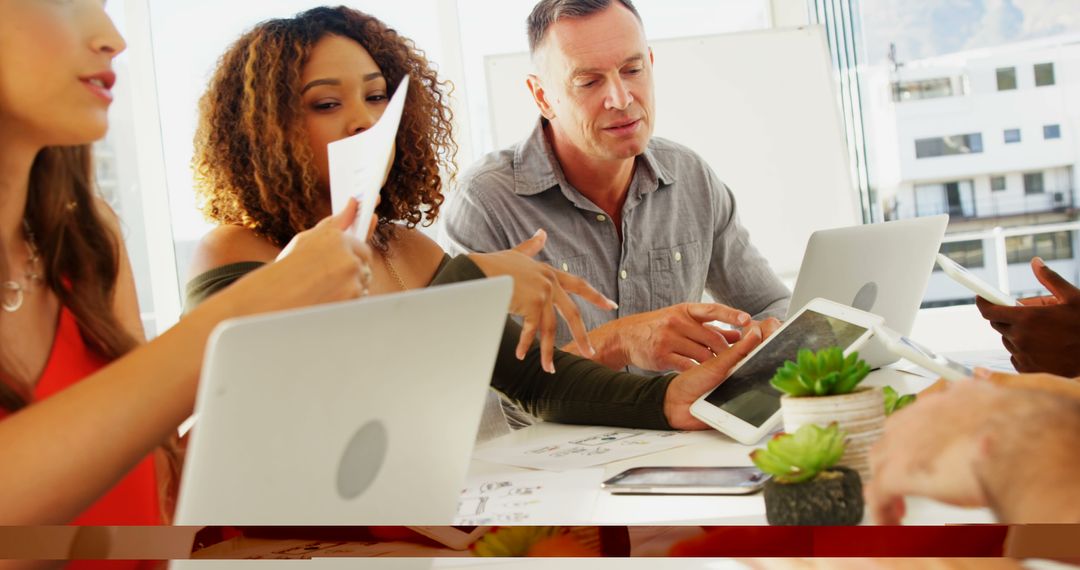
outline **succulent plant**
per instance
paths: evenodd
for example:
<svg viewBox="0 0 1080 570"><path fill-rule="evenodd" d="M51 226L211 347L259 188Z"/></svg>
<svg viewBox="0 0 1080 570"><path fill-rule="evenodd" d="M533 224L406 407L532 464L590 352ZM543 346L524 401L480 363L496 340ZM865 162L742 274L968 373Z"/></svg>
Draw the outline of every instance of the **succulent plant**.
<svg viewBox="0 0 1080 570"><path fill-rule="evenodd" d="M916 394L908 394L901 396L890 386L885 386L883 390L884 392L884 398L886 415L890 415L895 412L912 403L916 400Z"/></svg>
<svg viewBox="0 0 1080 570"><path fill-rule="evenodd" d="M797 357L797 362L788 361L776 372L771 381L772 387L794 397L838 395L850 393L870 372L869 366L858 357L858 353L854 352L845 358L840 347L829 347L815 353L807 349L800 350Z"/></svg>
<svg viewBox="0 0 1080 570"><path fill-rule="evenodd" d="M756 449L750 456L756 466L764 472L772 475L775 482L786 484L798 483L812 479L821 472L835 465L843 456L846 443L846 435L834 421L826 429L814 424L803 425L793 434L778 434L769 441L764 449Z"/></svg>

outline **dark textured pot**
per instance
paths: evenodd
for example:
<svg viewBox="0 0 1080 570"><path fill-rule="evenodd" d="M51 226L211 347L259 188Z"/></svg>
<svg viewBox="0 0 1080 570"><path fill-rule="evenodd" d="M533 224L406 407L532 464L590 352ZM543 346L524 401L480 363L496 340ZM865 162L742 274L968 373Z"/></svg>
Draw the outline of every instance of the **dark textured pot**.
<svg viewBox="0 0 1080 570"><path fill-rule="evenodd" d="M864 503L861 480L857 471L837 466L823 472L810 481L794 484L782 484L771 480L765 485L764 496L768 523L772 525L793 525L824 526L860 524L863 517Z"/></svg>

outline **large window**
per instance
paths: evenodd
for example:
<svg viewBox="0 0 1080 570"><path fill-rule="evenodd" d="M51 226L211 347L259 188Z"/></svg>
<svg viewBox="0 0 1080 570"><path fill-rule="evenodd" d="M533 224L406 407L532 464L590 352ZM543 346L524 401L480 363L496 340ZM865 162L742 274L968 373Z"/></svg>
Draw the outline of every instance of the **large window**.
<svg viewBox="0 0 1080 570"><path fill-rule="evenodd" d="M1034 65L1035 86L1049 86L1055 84L1054 63L1042 63Z"/></svg>
<svg viewBox="0 0 1080 570"><path fill-rule="evenodd" d="M1029 271L1000 271L993 261L1004 256L1004 241L994 235L1038 234L1038 225L1053 224L1071 230L1080 226L1075 208L1077 158L1059 146L1066 129L1080 113L1080 101L1073 97L1049 97L1036 89L1049 86L1065 87L1066 77L1057 73L1080 65L1080 24L1075 3L1052 0L997 1L881 0L854 2L810 0L829 30L840 84L854 76L858 78L859 121L848 121L859 134L848 139L862 150L869 181L862 189L870 202L877 201L885 219L901 219L938 211L975 213L951 219L948 233L965 233L964 241L981 239L986 266L982 277L1014 291L1036 291L1040 286ZM904 104L898 88L907 81L947 77L968 79L968 86L949 97L921 99L918 104ZM947 281L932 280L925 301L947 303L956 294ZM943 180L976 180L970 209L965 203L969 195L958 184L952 200ZM1080 260L1074 258L1071 264L1059 263L1063 275L1074 284L1080 276ZM1035 144L1042 126L1057 126L1041 133L1051 143L1044 149ZM1059 255L1080 254L1064 244L1056 249ZM961 133L982 133L992 139L972 140ZM970 155L954 161L936 157ZM853 6L851 13L837 6ZM1019 240L1009 242L1015 251ZM857 49L849 48L852 36Z"/></svg>
<svg viewBox="0 0 1080 570"><path fill-rule="evenodd" d="M1073 259L1073 232L1067 231L1018 236L1006 238L1006 256L1009 264L1028 264L1032 258L1037 256L1048 261Z"/></svg>
<svg viewBox="0 0 1080 570"><path fill-rule="evenodd" d="M945 156L979 153L983 152L981 134L977 133L919 139L915 141L917 159Z"/></svg>

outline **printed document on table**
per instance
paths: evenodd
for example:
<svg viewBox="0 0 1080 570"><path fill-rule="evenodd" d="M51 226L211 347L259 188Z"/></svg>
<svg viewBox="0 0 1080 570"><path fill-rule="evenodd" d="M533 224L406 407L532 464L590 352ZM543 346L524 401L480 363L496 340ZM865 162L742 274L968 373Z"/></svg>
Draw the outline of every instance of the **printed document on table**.
<svg viewBox="0 0 1080 570"><path fill-rule="evenodd" d="M519 472L504 474L487 474L470 477L461 495L457 514L452 524L469 526L522 524L561 524L584 523L590 520L594 504L599 495L604 469L594 468L555 473Z"/></svg>
<svg viewBox="0 0 1080 570"><path fill-rule="evenodd" d="M340 211L350 197L354 197L360 202L360 208L353 226L354 234L365 236L375 209L375 203L393 161L395 149L394 145L408 90L409 78L407 74L402 80L379 120L370 128L356 135L330 143L328 147L329 170L332 208L334 212Z"/></svg>
<svg viewBox="0 0 1080 570"><path fill-rule="evenodd" d="M620 428L574 426L545 438L534 439L524 443L501 444L496 440L474 451L474 458L501 464L552 471L562 471L600 465L708 440L708 436L701 433L644 430Z"/></svg>

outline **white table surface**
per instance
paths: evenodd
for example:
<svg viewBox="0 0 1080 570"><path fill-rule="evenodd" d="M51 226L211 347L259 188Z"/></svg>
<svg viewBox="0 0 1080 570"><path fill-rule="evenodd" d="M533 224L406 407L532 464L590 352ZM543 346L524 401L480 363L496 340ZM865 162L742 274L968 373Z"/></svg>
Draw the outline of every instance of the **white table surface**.
<svg viewBox="0 0 1080 570"><path fill-rule="evenodd" d="M549 523L610 524L657 524L666 525L689 524L766 524L762 493L745 496L668 496L612 495L602 491L595 499L590 517L582 521L544 521ZM983 321L973 305L921 311L910 337L940 352L1001 350L999 336ZM709 441L610 463L602 466L607 479L632 466L729 466L752 465L748 454L757 446L744 446L718 432L711 432ZM986 509L961 509L925 499L909 498L905 524L993 523L995 518ZM920 391L931 383L930 379L888 368L872 372L865 382L869 385L890 385L902 394ZM577 428L558 424L540 423L485 443L481 446L517 445L545 439ZM474 459L470 465L469 476L488 476L536 471ZM570 513L570 500L592 501L594 497L583 492L580 497L567 498Z"/></svg>

